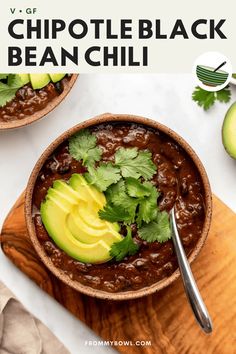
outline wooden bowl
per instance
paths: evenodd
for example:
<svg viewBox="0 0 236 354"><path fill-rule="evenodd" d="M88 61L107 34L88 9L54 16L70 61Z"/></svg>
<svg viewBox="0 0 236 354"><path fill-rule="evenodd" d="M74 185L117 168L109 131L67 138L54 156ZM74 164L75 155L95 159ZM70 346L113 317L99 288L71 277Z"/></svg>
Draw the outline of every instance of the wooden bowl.
<svg viewBox="0 0 236 354"><path fill-rule="evenodd" d="M58 96L48 103L46 107L41 110L36 112L32 115L26 117L22 119L8 122L0 122L0 131L13 129L18 128L29 125L30 124L34 122L39 120L45 116L50 112L56 108L64 99L70 91L74 84L78 76L77 74L72 74L72 75L69 81L65 83L63 92Z"/></svg>
<svg viewBox="0 0 236 354"><path fill-rule="evenodd" d="M190 263L196 258L204 244L207 237L211 221L212 209L212 196L207 174L201 162L196 154L186 141L169 128L155 121L145 118L137 116L121 114L122 115L110 114L104 114L81 123L65 132L48 147L39 159L34 168L29 179L26 191L25 204L25 213L26 223L30 238L35 249L40 258L48 269L58 278L65 283L76 290L87 295L103 299L116 300L122 300L133 299L145 296L161 290L175 281L181 275L178 269L170 276L148 287L143 288L139 290L123 292L111 293L100 290L94 289L88 286L83 285L77 281L73 280L61 270L57 268L46 254L39 242L35 231L35 227L32 218L32 198L35 184L39 173L46 160L61 143L66 140L72 135L82 129L102 123L115 122L132 122L142 124L152 128L157 129L165 133L175 141L188 153L198 170L202 180L204 190L206 211L206 215L201 236L188 259Z"/></svg>

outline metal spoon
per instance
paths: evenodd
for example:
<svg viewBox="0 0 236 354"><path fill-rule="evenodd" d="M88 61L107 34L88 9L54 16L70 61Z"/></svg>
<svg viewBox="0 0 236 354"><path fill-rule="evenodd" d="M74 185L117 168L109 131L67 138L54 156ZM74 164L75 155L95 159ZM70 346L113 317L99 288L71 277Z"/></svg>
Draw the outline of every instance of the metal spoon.
<svg viewBox="0 0 236 354"><path fill-rule="evenodd" d="M173 207L170 214L170 219L172 227L173 232L172 233L172 238L177 258L179 267L182 277L183 283L187 297L196 319L202 330L206 333L212 333L212 322L206 307L201 296L195 281L190 267L183 247L181 241L178 231L175 216L175 212Z"/></svg>

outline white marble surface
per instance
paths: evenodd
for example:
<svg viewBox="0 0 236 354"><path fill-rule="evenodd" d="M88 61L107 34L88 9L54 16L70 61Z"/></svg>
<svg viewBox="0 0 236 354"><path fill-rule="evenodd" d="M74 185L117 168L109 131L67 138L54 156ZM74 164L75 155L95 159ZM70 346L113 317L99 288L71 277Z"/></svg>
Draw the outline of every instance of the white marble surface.
<svg viewBox="0 0 236 354"><path fill-rule="evenodd" d="M207 114L191 100L191 95L194 85L191 75L127 75L96 75L81 75L67 99L52 113L48 117L37 123L26 128L0 134L0 227L11 207L24 188L31 170L37 159L49 143L66 129L95 115L106 112L139 114L155 119L167 125L183 136L195 149L205 166L209 176L213 191L230 207L236 212L236 162L227 156L221 143L221 127L225 112L229 105L218 104ZM10 263L0 251L0 279L15 293L25 306L46 324L61 340L73 354L83 351L85 353L104 353L110 351L106 348L85 346L85 340L97 339L93 333L37 287ZM232 101L236 99L236 89Z"/></svg>

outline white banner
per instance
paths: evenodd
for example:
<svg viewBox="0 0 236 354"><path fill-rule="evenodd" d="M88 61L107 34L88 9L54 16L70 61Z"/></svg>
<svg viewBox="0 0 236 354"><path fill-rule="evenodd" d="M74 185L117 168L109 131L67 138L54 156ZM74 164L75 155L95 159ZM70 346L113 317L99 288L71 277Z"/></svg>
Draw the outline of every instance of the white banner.
<svg viewBox="0 0 236 354"><path fill-rule="evenodd" d="M162 73L185 72L191 72L194 61L201 54L207 51L217 51L222 53L230 59L234 68L236 68L235 39L235 2L232 0L222 3L211 0L207 1L203 0L194 1L184 0L179 1L167 0L163 1L157 0L121 0L117 1L103 0L72 0L64 1L52 0L48 1L44 0L2 0L1 5L0 37L1 43L0 68L1 72L70 72L79 73L102 72L157 72Z"/></svg>

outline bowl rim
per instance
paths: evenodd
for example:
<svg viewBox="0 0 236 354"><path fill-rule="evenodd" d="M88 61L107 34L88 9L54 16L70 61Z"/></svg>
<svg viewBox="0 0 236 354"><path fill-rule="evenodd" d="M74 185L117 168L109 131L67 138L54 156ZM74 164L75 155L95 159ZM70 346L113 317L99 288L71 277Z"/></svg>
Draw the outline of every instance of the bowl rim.
<svg viewBox="0 0 236 354"><path fill-rule="evenodd" d="M145 125L152 128L157 129L171 137L175 141L184 149L193 161L201 177L203 185L205 197L205 219L202 233L195 247L188 258L190 264L197 257L205 242L210 228L212 212L212 194L207 174L203 165L196 153L184 139L171 129L164 125L156 121L139 116L126 114L114 114L106 113L82 122L64 132L47 147L42 154L35 165L29 178L25 195L25 219L28 232L31 241L39 257L46 267L60 280L72 288L86 295L101 299L112 300L128 300L138 298L152 294L161 290L173 283L180 275L178 267L172 275L157 282L147 287L142 288L138 290L134 290L123 292L111 293L90 287L73 280L60 269L56 268L39 243L32 218L32 198L36 180L41 169L46 160L61 143L80 130L103 123L116 122L130 122Z"/></svg>
<svg viewBox="0 0 236 354"><path fill-rule="evenodd" d="M198 69L196 70L202 69L211 73L215 74L217 77L217 75L221 76L223 75L228 76L229 74L229 73L223 70L219 70L216 72L214 72L214 70L215 68L211 66L201 65L197 65L196 69Z"/></svg>
<svg viewBox="0 0 236 354"><path fill-rule="evenodd" d="M42 109L36 112L31 115L19 120L15 120L8 122L0 122L0 131L3 131L10 130L23 127L31 124L41 119L56 108L64 99L68 94L72 88L76 81L78 77L78 74L72 74L70 79L65 85L63 92L53 99Z"/></svg>

